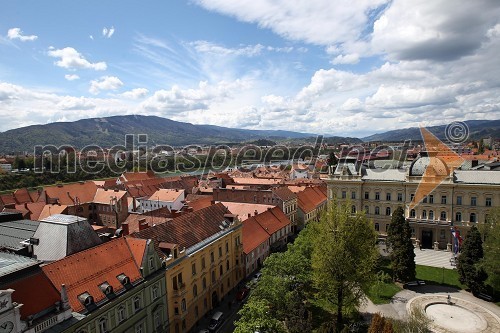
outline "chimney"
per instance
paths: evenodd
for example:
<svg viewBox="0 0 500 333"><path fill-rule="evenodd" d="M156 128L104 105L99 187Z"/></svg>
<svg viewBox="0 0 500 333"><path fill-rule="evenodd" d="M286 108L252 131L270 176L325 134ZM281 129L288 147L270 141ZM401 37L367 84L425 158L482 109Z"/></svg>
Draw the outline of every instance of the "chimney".
<svg viewBox="0 0 500 333"><path fill-rule="evenodd" d="M125 236L129 235L129 224L127 223L123 223L121 224L122 232L123 236Z"/></svg>
<svg viewBox="0 0 500 333"><path fill-rule="evenodd" d="M254 212L254 216L258 215L258 211L256 209Z"/></svg>
<svg viewBox="0 0 500 333"><path fill-rule="evenodd" d="M251 213L248 213L248 218L252 217L251 216Z"/></svg>
<svg viewBox="0 0 500 333"><path fill-rule="evenodd" d="M133 210L131 211L136 212L137 210L137 206L136 199L134 196L132 201L133 205Z"/></svg>
<svg viewBox="0 0 500 333"><path fill-rule="evenodd" d="M140 221L139 219L139 231L141 231L145 229L149 228L149 226L146 221L145 219L141 219Z"/></svg>
<svg viewBox="0 0 500 333"><path fill-rule="evenodd" d="M63 311L69 309L70 309L69 301L67 291L65 284L62 284L61 287L61 297L62 309Z"/></svg>

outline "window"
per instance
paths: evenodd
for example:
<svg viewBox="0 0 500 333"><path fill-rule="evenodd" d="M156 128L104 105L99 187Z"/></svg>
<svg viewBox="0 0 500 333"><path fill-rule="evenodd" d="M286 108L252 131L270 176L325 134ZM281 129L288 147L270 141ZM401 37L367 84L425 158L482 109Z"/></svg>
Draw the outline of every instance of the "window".
<svg viewBox="0 0 500 333"><path fill-rule="evenodd" d="M442 229L440 231L440 239L445 239L445 231L446 230Z"/></svg>
<svg viewBox="0 0 500 333"><path fill-rule="evenodd" d="M364 199L368 200L369 198L369 192L365 192L364 195Z"/></svg>
<svg viewBox="0 0 500 333"><path fill-rule="evenodd" d="M389 216L391 215L391 208L390 207L386 207L386 215Z"/></svg>
<svg viewBox="0 0 500 333"><path fill-rule="evenodd" d="M456 201L457 205L462 205L462 196L457 196L457 200Z"/></svg>
<svg viewBox="0 0 500 333"><path fill-rule="evenodd" d="M195 283L193 286L193 296L196 297L198 293L197 289L197 285Z"/></svg>
<svg viewBox="0 0 500 333"><path fill-rule="evenodd" d="M219 258L222 257L222 252L223 254L222 249L222 248L220 245L218 249L219 254Z"/></svg>
<svg viewBox="0 0 500 333"><path fill-rule="evenodd" d="M365 214L369 214L369 206L365 206L364 208Z"/></svg>
<svg viewBox="0 0 500 333"><path fill-rule="evenodd" d="M447 202L447 196L441 196L441 204L446 204Z"/></svg>
<svg viewBox="0 0 500 333"><path fill-rule="evenodd" d="M104 333L108 332L107 329L107 319L105 318L101 318L98 323L99 333Z"/></svg>
<svg viewBox="0 0 500 333"><path fill-rule="evenodd" d="M403 198L402 193L398 193L397 196L397 200L398 202L402 202Z"/></svg>
<svg viewBox="0 0 500 333"><path fill-rule="evenodd" d="M140 324L136 325L135 329L135 333L143 333L143 323L138 323Z"/></svg>
<svg viewBox="0 0 500 333"><path fill-rule="evenodd" d="M204 277L202 281L202 286L203 290L205 290L207 286L206 282L206 278Z"/></svg>
<svg viewBox="0 0 500 333"><path fill-rule="evenodd" d="M434 196L433 195L429 195L429 203L432 203L430 204L434 203Z"/></svg>
<svg viewBox="0 0 500 333"><path fill-rule="evenodd" d="M196 263L192 263L192 275L196 275Z"/></svg>
<svg viewBox="0 0 500 333"><path fill-rule="evenodd" d="M220 270L219 268L220 276L224 275L223 274L223 267L224 266L220 265Z"/></svg>
<svg viewBox="0 0 500 333"><path fill-rule="evenodd" d="M214 253L213 250L210 254L211 259L211 263L215 262L214 261Z"/></svg>
<svg viewBox="0 0 500 333"><path fill-rule="evenodd" d="M181 308L182 312L185 312L187 309L186 303L186 299L184 297L181 302Z"/></svg>
<svg viewBox="0 0 500 333"><path fill-rule="evenodd" d="M386 201L391 201L391 193L386 193Z"/></svg>
<svg viewBox="0 0 500 333"><path fill-rule="evenodd" d="M120 323L126 319L126 310L124 305L120 305L118 309L118 323Z"/></svg>
<svg viewBox="0 0 500 333"><path fill-rule="evenodd" d="M216 279L215 270L213 270L211 274L211 280L212 284L215 283Z"/></svg>
<svg viewBox="0 0 500 333"><path fill-rule="evenodd" d="M155 258L151 257L149 259L149 266L150 270L155 270L155 266L154 259Z"/></svg>
<svg viewBox="0 0 500 333"><path fill-rule="evenodd" d="M415 194L411 193L413 194L410 194L410 201L413 201L414 199Z"/></svg>
<svg viewBox="0 0 500 333"><path fill-rule="evenodd" d="M198 306L195 306L195 318L198 318L199 316L199 311Z"/></svg>
<svg viewBox="0 0 500 333"><path fill-rule="evenodd" d="M487 197L485 201L485 206L487 207L491 207L492 205L492 199L489 197Z"/></svg>
<svg viewBox="0 0 500 333"><path fill-rule="evenodd" d="M226 263L226 271L229 271L230 267L229 260L227 260Z"/></svg>
<svg viewBox="0 0 500 333"><path fill-rule="evenodd" d="M135 296L133 300L134 312L136 312L140 310L141 308L141 300L139 296Z"/></svg>
<svg viewBox="0 0 500 333"><path fill-rule="evenodd" d="M446 221L446 215L447 215L445 211L441 211L440 216L440 220L445 221Z"/></svg>
<svg viewBox="0 0 500 333"><path fill-rule="evenodd" d="M455 221L460 222L462 221L462 216L461 212L456 212L455 219Z"/></svg>
<svg viewBox="0 0 500 333"><path fill-rule="evenodd" d="M351 199L354 199L352 200L356 199L356 193L357 192L353 191L351 193Z"/></svg>
<svg viewBox="0 0 500 333"><path fill-rule="evenodd" d="M430 210L429 213L429 218L430 220L434 220L434 214L433 210Z"/></svg>
<svg viewBox="0 0 500 333"><path fill-rule="evenodd" d="M375 229L378 233L379 229L379 223L375 223Z"/></svg>
<svg viewBox="0 0 500 333"><path fill-rule="evenodd" d="M225 243L226 253L230 252L229 251L229 246L228 242Z"/></svg>
<svg viewBox="0 0 500 333"><path fill-rule="evenodd" d="M428 211L424 210L422 212L422 219L427 219L427 212Z"/></svg>
<svg viewBox="0 0 500 333"><path fill-rule="evenodd" d="M342 197L342 199L346 199L347 195L346 196L346 191L342 191L342 195L341 193Z"/></svg>
<svg viewBox="0 0 500 333"><path fill-rule="evenodd" d="M380 192L375 192L375 200L380 200Z"/></svg>
<svg viewBox="0 0 500 333"><path fill-rule="evenodd" d="M416 214L415 210L413 208L410 212L410 216L411 218L415 218Z"/></svg>
<svg viewBox="0 0 500 333"><path fill-rule="evenodd" d="M380 213L380 209L377 205L375 208L375 215L379 215Z"/></svg>
<svg viewBox="0 0 500 333"><path fill-rule="evenodd" d="M161 326L161 316L160 311L157 311L154 315L154 325L156 329L159 329Z"/></svg>
<svg viewBox="0 0 500 333"><path fill-rule="evenodd" d="M477 202L477 198L475 197L471 197L471 206L476 206Z"/></svg>
<svg viewBox="0 0 500 333"><path fill-rule="evenodd" d="M158 293L159 289L157 285L154 285L152 289L152 296L153 300L157 299L158 297Z"/></svg>
<svg viewBox="0 0 500 333"><path fill-rule="evenodd" d="M474 223L478 221L476 219L476 215L475 213L471 213L470 216L470 222Z"/></svg>
<svg viewBox="0 0 500 333"><path fill-rule="evenodd" d="M202 257L201 262L202 266L202 270L205 269L206 266L205 261L205 257Z"/></svg>
<svg viewBox="0 0 500 333"><path fill-rule="evenodd" d="M354 214L356 213L356 206L354 205L352 205L351 209L351 213Z"/></svg>

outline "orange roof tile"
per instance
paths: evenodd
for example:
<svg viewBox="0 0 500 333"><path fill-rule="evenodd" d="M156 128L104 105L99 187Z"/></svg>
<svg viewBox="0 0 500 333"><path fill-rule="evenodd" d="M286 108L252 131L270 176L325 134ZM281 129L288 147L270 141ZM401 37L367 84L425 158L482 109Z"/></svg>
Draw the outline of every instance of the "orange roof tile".
<svg viewBox="0 0 500 333"><path fill-rule="evenodd" d="M15 290L11 297L13 301L23 305L20 310L21 314L21 319L24 320L30 315L36 314L46 309L50 308L58 301L60 301L60 295L55 287L41 269L40 271L35 274L29 275L12 283L7 286Z"/></svg>
<svg viewBox="0 0 500 333"><path fill-rule="evenodd" d="M263 228L269 235L271 235L286 226L291 224L291 222L279 207L275 207L264 212L253 217Z"/></svg>
<svg viewBox="0 0 500 333"><path fill-rule="evenodd" d="M126 191L113 190L107 190L99 188L98 188L96 192L92 202L94 203L107 204L109 205L112 197L116 197L119 201L124 195L128 195Z"/></svg>
<svg viewBox="0 0 500 333"><path fill-rule="evenodd" d="M236 202L220 202L233 214L238 216L239 220L242 221L248 219L248 215L252 216L263 213L269 209L274 208L276 205L256 204L252 203Z"/></svg>
<svg viewBox="0 0 500 333"><path fill-rule="evenodd" d="M42 220L52 215L57 214L64 214L68 206L66 205L48 204L43 207L43 208L38 217L37 220Z"/></svg>
<svg viewBox="0 0 500 333"><path fill-rule="evenodd" d="M246 255L250 253L256 248L263 243L269 240L270 236L253 217L243 221L242 235L243 247L243 251Z"/></svg>
<svg viewBox="0 0 500 333"><path fill-rule="evenodd" d="M15 199L18 204L29 203L27 202L32 202L32 198L31 198L27 189L25 188L21 188L23 189L17 189L13 194Z"/></svg>
<svg viewBox="0 0 500 333"><path fill-rule="evenodd" d="M159 189L159 190L154 193L154 194L150 196L149 200L165 202L172 202L178 199L179 197L184 196L184 190L172 189Z"/></svg>
<svg viewBox="0 0 500 333"><path fill-rule="evenodd" d="M86 181L88 182L69 184L52 186L43 188L45 192L48 199L58 199L59 203L64 205L73 206L78 198L80 203L87 203L92 202L97 190L97 187L94 182L90 181Z"/></svg>
<svg viewBox="0 0 500 333"><path fill-rule="evenodd" d="M78 296L87 292L93 297L96 303L106 298L105 294L100 290L99 285L105 282L109 283L115 292L121 291L124 287L116 277L122 273L129 277L131 283L139 281L142 277L138 266L135 261L132 253L124 238L119 238L111 241L66 257L62 259L43 266L42 268L53 284L58 286L65 284L67 288L68 296L71 307L75 311L80 312L85 310L83 304L79 301Z"/></svg>
<svg viewBox="0 0 500 333"><path fill-rule="evenodd" d="M278 197L282 200L285 201L286 201L298 198L297 197L297 195L286 186L279 186L281 187L276 187L272 189L272 192Z"/></svg>
<svg viewBox="0 0 500 333"><path fill-rule="evenodd" d="M213 197L213 195L201 195L196 199L188 202L188 206L192 208L194 212L204 208L208 207L212 205Z"/></svg>
<svg viewBox="0 0 500 333"><path fill-rule="evenodd" d="M125 239L134 257L134 259L138 267L142 267L144 258L146 251L147 247L147 243L148 241L144 239L135 238L131 237L125 237Z"/></svg>
<svg viewBox="0 0 500 333"><path fill-rule="evenodd" d="M322 186L314 186L308 187L302 191L297 193L298 199L298 206L303 212L308 213L312 211L323 204L327 201L326 189Z"/></svg>
<svg viewBox="0 0 500 333"><path fill-rule="evenodd" d="M156 211L145 214L139 214L131 213L127 218L122 225L124 224L128 225L129 235L140 231L140 226L139 228L140 221L146 222L147 226L151 227L155 225L161 224L171 220L171 218L163 216L151 215L152 214L156 214Z"/></svg>

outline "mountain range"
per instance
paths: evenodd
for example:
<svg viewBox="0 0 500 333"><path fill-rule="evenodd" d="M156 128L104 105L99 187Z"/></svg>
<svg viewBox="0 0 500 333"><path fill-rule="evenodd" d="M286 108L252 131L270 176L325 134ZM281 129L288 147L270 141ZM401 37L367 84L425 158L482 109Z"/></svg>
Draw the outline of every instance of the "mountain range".
<svg viewBox="0 0 500 333"><path fill-rule="evenodd" d="M488 137L496 138L500 138L500 120L472 120L458 123L452 123L449 125L431 126L425 128L428 130L440 139L446 141L449 136L459 138L464 133L468 133L468 140L477 140ZM396 130L393 130L364 137L362 140L366 142L373 141L398 142L402 142L406 140L422 141L422 138L419 127L413 127ZM464 125L465 123L466 129L464 130Z"/></svg>

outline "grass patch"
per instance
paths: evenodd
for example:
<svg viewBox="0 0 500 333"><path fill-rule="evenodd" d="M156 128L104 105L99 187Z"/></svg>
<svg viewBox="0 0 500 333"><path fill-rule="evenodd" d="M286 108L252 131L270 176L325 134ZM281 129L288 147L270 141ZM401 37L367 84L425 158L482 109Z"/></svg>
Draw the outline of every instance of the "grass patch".
<svg viewBox="0 0 500 333"><path fill-rule="evenodd" d="M457 270L453 270L442 268L433 267L420 265L416 265L417 280L423 280L432 284L444 285L457 288L458 289L465 289L465 286L459 282L459 276Z"/></svg>
<svg viewBox="0 0 500 333"><path fill-rule="evenodd" d="M368 298L375 304L385 304L390 303L392 297L402 289L397 285L393 283L379 283L371 287L367 294Z"/></svg>

